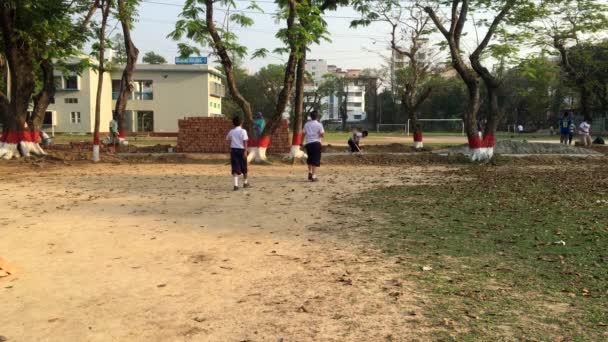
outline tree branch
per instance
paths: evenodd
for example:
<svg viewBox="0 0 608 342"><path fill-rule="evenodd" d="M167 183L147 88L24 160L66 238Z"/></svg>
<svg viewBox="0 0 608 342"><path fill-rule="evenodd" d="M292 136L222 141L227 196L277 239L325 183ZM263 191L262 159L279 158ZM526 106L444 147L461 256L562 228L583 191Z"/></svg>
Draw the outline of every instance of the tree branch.
<svg viewBox="0 0 608 342"><path fill-rule="evenodd" d="M509 12L515 4L515 0L508 0L497 16L495 17L486 34L484 38L475 50L471 56L479 59L484 50L487 46L491 40L498 26Z"/></svg>
<svg viewBox="0 0 608 342"><path fill-rule="evenodd" d="M427 6L423 8L425 9L424 10L429 16L435 25L448 41L450 40L451 34L445 27L441 22L436 13L431 7Z"/></svg>

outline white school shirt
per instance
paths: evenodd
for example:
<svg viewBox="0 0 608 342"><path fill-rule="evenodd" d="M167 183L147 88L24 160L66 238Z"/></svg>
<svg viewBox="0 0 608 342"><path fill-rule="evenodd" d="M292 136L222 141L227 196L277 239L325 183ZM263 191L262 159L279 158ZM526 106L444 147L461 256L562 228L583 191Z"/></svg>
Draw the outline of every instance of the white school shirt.
<svg viewBox="0 0 608 342"><path fill-rule="evenodd" d="M322 124L316 120L309 120L304 126L303 130L305 134L307 144L315 142L321 142L321 134L325 134L324 129Z"/></svg>
<svg viewBox="0 0 608 342"><path fill-rule="evenodd" d="M230 147L233 148L240 149L244 149L244 142L249 140L248 139L247 131L242 128L241 126L231 129L226 138L226 140L230 141Z"/></svg>
<svg viewBox="0 0 608 342"><path fill-rule="evenodd" d="M584 121L580 124L579 129L580 127L580 134L584 136L585 136L589 135L589 131L591 126L590 125L590 124L585 121Z"/></svg>

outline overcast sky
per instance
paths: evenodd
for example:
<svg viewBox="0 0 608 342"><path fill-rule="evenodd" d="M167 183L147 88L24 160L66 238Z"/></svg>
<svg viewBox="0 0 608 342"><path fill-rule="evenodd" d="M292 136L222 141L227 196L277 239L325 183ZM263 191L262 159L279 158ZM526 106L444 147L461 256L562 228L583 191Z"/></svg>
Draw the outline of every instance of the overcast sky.
<svg viewBox="0 0 608 342"><path fill-rule="evenodd" d="M349 28L350 21L359 17L352 8L342 8L336 11L330 12L325 15L332 41L323 43L312 47L308 55L308 59L323 59L342 68L378 68L385 62L378 54L389 55L388 43L390 27L387 23L375 23L368 27L356 29ZM178 55L177 43L165 37L174 29L174 24L182 8L184 0L143 0L140 7L139 20L135 25L133 33L134 42L140 50L140 56L149 51L154 51L162 55L173 64L174 57ZM258 5L264 9L265 13L247 13L255 22L254 26L244 29L232 24L231 29L237 33L241 42L251 51L261 48L265 48L271 51L282 44L274 37L278 28L284 26L285 22L277 23L272 15L275 11L275 6L273 0L259 0ZM246 58L243 62L250 71L255 71L268 63L280 63L285 60L285 56L272 54L262 59L252 59ZM475 34L469 34L463 41L464 48L475 46ZM216 5L216 17L218 22L222 23L226 12L220 10L223 6ZM112 36L117 33L122 33L119 26L113 20L109 26L112 31ZM250 1L236 0L237 8L245 10ZM437 35L432 39L436 41L442 38Z"/></svg>

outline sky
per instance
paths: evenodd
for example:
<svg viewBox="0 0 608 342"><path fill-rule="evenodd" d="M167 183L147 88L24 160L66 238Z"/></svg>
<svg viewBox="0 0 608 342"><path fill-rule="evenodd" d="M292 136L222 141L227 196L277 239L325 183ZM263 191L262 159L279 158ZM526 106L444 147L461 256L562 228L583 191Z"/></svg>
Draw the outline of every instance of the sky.
<svg viewBox="0 0 608 342"><path fill-rule="evenodd" d="M349 29L350 21L360 17L353 8L341 8L335 11L330 11L324 16L331 36L331 42L323 42L319 45L312 46L307 58L312 59L325 59L329 63L345 69L379 68L387 62L380 56L390 56L389 42L390 36L390 24L379 22L363 28ZM173 30L185 0L142 0L139 11L139 18L133 30L133 38L141 56L150 50L163 55L171 64L178 54L177 43L166 36ZM275 37L278 28L285 25L285 22L277 23L272 15L275 11L274 0L258 0L258 5L264 9L264 13L247 13L255 22L252 27L241 28L231 23L231 30L237 33L240 41L251 52L260 48L271 50L282 45ZM287 57L271 53L268 57L257 59L245 58L242 63L251 73L270 63L283 63ZM219 10L224 6L216 5L216 17L219 25L223 22L225 11ZM109 24L111 35L123 33L115 20ZM462 40L465 47L475 46L474 35L469 35ZM244 11L251 1L243 0L236 0L237 8ZM442 40L438 34L430 40L437 41Z"/></svg>

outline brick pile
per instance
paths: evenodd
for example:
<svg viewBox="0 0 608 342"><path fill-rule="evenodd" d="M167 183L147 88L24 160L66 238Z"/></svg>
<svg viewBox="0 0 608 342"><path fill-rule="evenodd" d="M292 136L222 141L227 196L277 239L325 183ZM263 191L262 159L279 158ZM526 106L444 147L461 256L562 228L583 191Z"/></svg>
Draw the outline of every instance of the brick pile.
<svg viewBox="0 0 608 342"><path fill-rule="evenodd" d="M227 134L233 126L231 121L220 117L191 117L178 120L177 152L182 152L193 153L197 152L204 153L229 153L229 147L225 139ZM280 126L272 136L271 143L268 149L268 154L289 153L290 147L288 122L283 120Z"/></svg>

